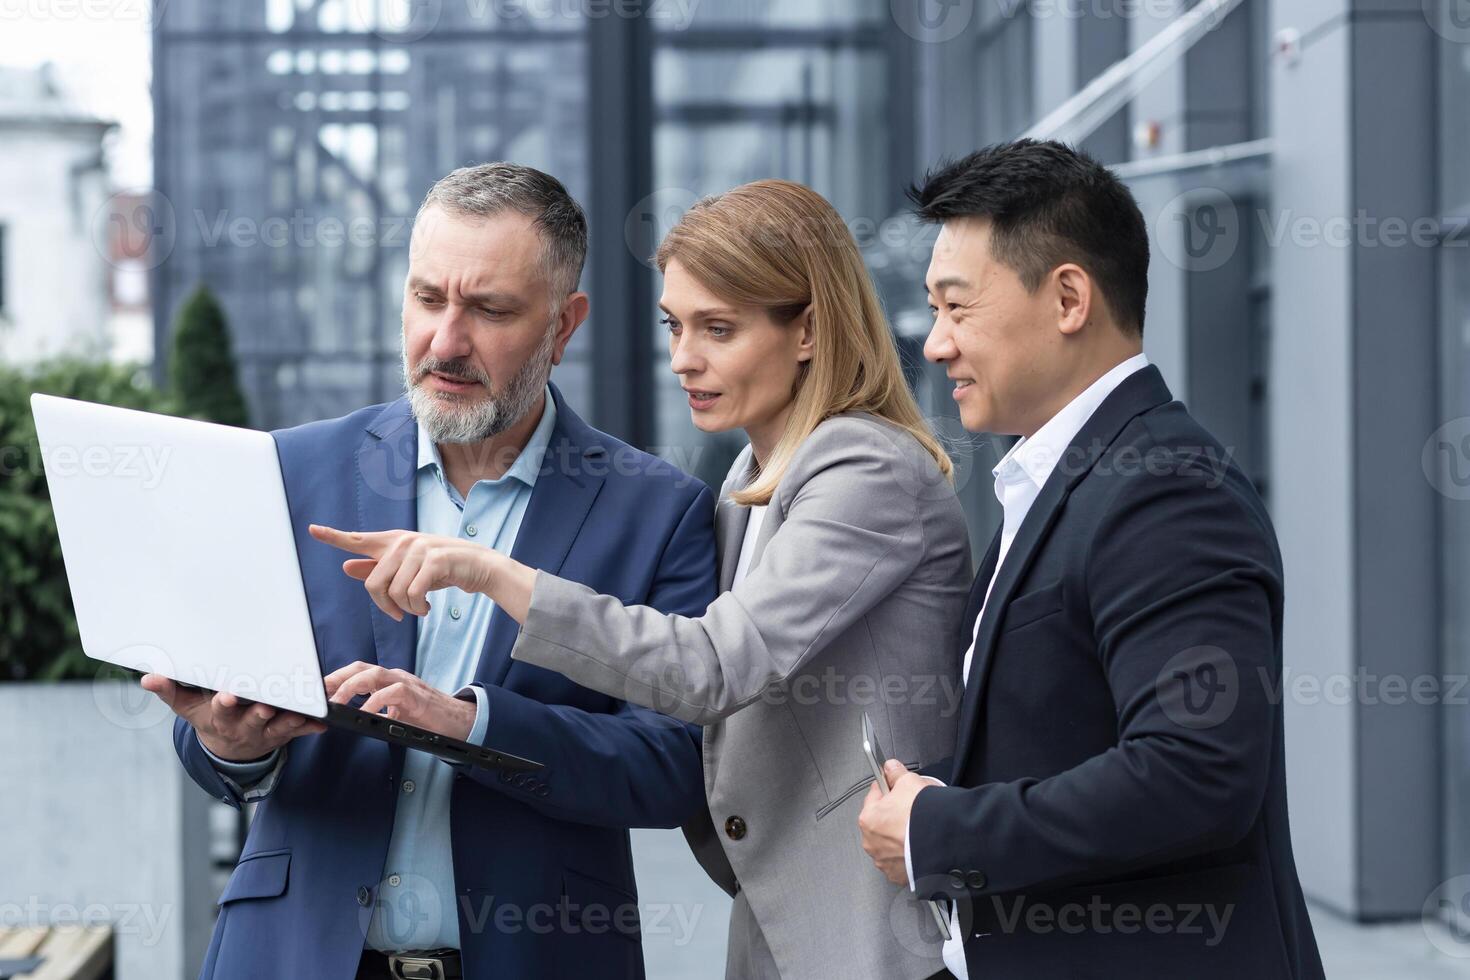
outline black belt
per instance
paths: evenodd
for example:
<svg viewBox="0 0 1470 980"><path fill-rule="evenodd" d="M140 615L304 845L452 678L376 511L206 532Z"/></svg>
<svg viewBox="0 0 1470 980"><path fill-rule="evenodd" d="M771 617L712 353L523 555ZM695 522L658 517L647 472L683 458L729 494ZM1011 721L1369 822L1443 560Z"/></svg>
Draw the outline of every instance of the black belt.
<svg viewBox="0 0 1470 980"><path fill-rule="evenodd" d="M357 980L459 980L463 975L459 950L444 949L387 953L365 948L358 969Z"/></svg>

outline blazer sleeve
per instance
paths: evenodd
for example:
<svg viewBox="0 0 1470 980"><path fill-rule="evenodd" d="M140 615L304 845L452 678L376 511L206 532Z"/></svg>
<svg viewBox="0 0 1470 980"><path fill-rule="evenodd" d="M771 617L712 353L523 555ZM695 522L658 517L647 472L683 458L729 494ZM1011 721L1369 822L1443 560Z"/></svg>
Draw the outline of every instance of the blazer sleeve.
<svg viewBox="0 0 1470 980"><path fill-rule="evenodd" d="M789 677L911 575L926 551L918 505L926 495L953 492L927 453L909 436L872 421L837 417L820 425L797 452L771 506L783 506L784 520L743 582L714 601L702 616L669 615L645 606L627 606L575 583L538 572L529 611L511 657L560 672L578 684L698 724L709 724L731 715Z"/></svg>
<svg viewBox="0 0 1470 980"><path fill-rule="evenodd" d="M194 727L181 717L175 716L173 737L176 753L189 776L209 795L237 809L245 803L265 798L274 788L284 767L288 749L284 746L268 757L273 763L262 772L251 772L252 777L241 781L234 777L245 775L247 768L243 766L220 765L202 744Z"/></svg>
<svg viewBox="0 0 1470 980"><path fill-rule="evenodd" d="M1105 509L1085 557L1085 581L1098 657L1116 704L1120 732L1115 746L1058 775L969 787L927 787L916 795L910 819L911 854L920 894L934 899L996 894L1116 877L1126 871L1229 846L1247 834L1261 808L1272 758L1276 715L1271 693L1278 682L1279 565L1269 532L1232 488L1176 456L1177 468L1167 477L1150 475L1129 481Z"/></svg>
<svg viewBox="0 0 1470 980"><path fill-rule="evenodd" d="M610 713L591 712L569 706L545 703L498 686L478 686L486 698L488 719L482 744L544 763L545 769L535 774L511 774L457 765L462 774L503 792L548 815L585 824L624 827L677 827L700 811L705 803L700 729L646 709L622 702ZM695 616L706 608L716 592L711 491L703 487L680 521L663 554L648 599L654 609Z"/></svg>

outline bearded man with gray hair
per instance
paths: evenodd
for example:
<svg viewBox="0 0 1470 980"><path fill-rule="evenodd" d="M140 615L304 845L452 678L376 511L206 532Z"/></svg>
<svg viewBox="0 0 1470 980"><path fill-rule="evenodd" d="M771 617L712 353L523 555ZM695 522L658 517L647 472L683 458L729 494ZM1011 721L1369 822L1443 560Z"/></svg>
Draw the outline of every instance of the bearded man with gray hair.
<svg viewBox="0 0 1470 980"><path fill-rule="evenodd" d="M451 172L429 191L415 219L402 305L404 396L339 418L275 432L310 612L329 697L418 726L544 763L531 775L462 767L224 694L190 692L155 674L143 683L176 711L175 745L186 770L205 791L234 807L260 800L241 858L224 892L202 978L315 977L357 978L546 977L638 978L644 975L628 827L678 827L704 806L699 729L580 687L508 656L519 628L482 593L449 588L436 591L423 618L380 608L356 579L371 579L375 562L347 557L308 534L310 523L361 531L408 529L491 547L597 590L672 613L699 615L715 595L713 494L696 479L585 424L548 380L590 307L577 287L588 241L584 213L557 179L528 167L494 162Z"/></svg>

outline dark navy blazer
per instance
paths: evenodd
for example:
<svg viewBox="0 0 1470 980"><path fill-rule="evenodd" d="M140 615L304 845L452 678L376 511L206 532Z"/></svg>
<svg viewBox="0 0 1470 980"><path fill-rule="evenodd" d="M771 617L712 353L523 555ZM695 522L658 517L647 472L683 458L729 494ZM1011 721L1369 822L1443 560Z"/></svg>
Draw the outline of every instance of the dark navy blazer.
<svg viewBox="0 0 1470 980"><path fill-rule="evenodd" d="M1186 978L1197 980L1321 980L1323 970L1294 864L1288 823L1281 683L1284 585L1275 533L1259 495L1222 445L1174 399L1156 367L1146 367L1121 382L1079 431L1023 521L996 577L999 534L980 566L964 626L966 643L980 621L952 761L928 771L950 785L923 789L915 799L909 828L913 873L924 897L960 899L968 971L975 978Z"/></svg>
<svg viewBox="0 0 1470 980"><path fill-rule="evenodd" d="M497 608L473 680L489 695L488 745L545 763L544 772L507 779L494 771L458 769L450 805L456 908L413 910L416 915L458 915L465 977L642 977L643 971L628 827L677 827L705 806L699 729L572 684L562 676L509 658L519 626ZM335 729L292 741L281 777L255 815L241 858L220 899L220 914L201 974L205 978L309 977L318 980L351 980L384 872L404 749ZM522 562L638 604L699 616L716 594L712 493L700 481L583 423L552 386L558 419L512 554ZM417 427L405 398L275 433L317 648L324 674L357 660L412 670L418 616L394 623L341 568L343 553L310 537L309 522L362 531L416 527ZM192 728L179 718L174 741L187 772L210 794L237 807L241 801L209 763Z"/></svg>

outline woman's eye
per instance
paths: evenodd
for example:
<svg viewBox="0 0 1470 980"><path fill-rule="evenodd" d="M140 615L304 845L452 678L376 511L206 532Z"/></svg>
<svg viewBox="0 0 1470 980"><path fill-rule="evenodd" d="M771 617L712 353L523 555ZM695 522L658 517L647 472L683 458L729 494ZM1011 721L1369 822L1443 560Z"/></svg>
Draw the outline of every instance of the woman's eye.
<svg viewBox="0 0 1470 980"><path fill-rule="evenodd" d="M676 335L679 333L680 325L676 320L669 316L665 316L658 321L665 325L669 332Z"/></svg>
<svg viewBox="0 0 1470 980"><path fill-rule="evenodd" d="M719 325L711 325L707 327L707 332L713 337L717 339L723 338L729 335L731 331L730 327Z"/></svg>

